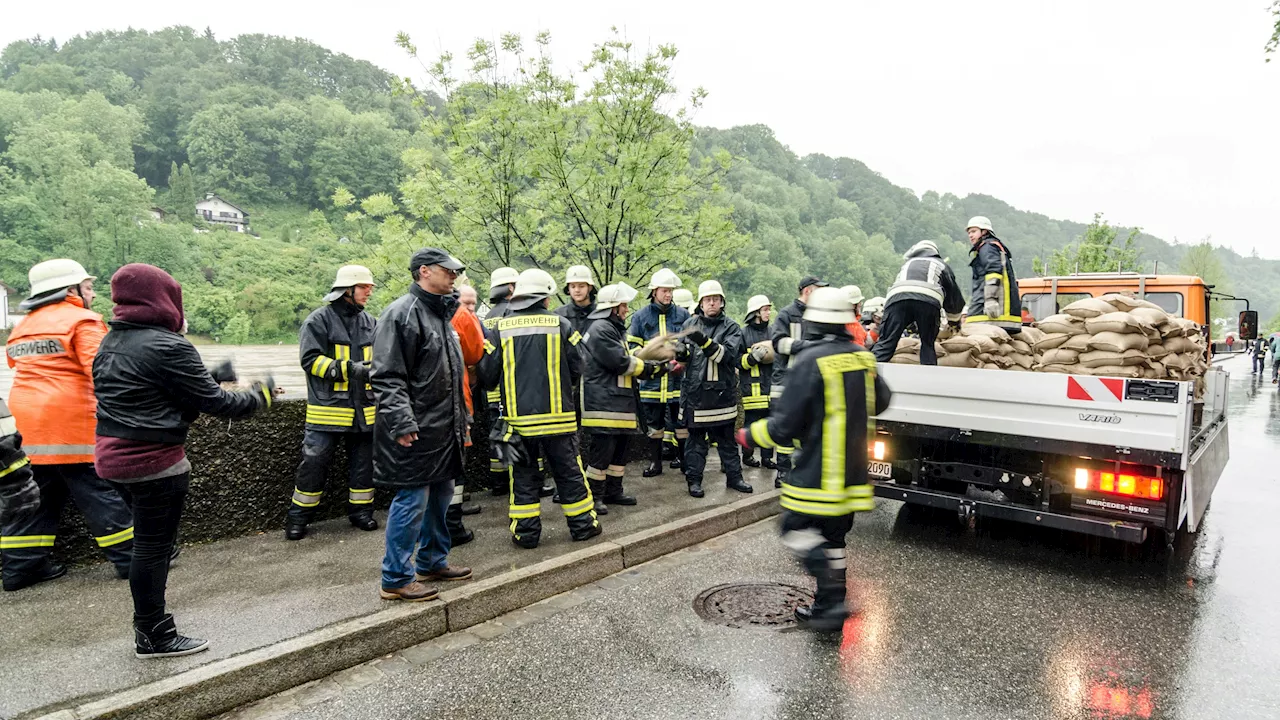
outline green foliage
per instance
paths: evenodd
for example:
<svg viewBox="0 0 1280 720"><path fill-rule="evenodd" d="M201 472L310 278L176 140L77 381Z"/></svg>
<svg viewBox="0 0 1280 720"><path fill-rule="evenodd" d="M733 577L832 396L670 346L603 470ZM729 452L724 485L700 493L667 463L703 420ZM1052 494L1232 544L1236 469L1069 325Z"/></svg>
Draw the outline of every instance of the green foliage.
<svg viewBox="0 0 1280 720"><path fill-rule="evenodd" d="M223 343L240 345L248 343L251 337L252 331L252 322L247 314L243 312L239 312L227 323L220 339Z"/></svg>
<svg viewBox="0 0 1280 720"><path fill-rule="evenodd" d="M1233 294L1232 282L1225 270L1216 249L1213 245L1210 238L1206 238L1188 248L1178 267L1180 273L1199 277L1208 285L1212 286L1215 292L1221 294ZM1211 302L1211 313L1214 318L1231 316L1234 305L1231 301L1216 301Z"/></svg>
<svg viewBox="0 0 1280 720"><path fill-rule="evenodd" d="M1140 270L1139 258L1141 251L1136 245L1136 239L1141 233L1140 227L1131 229L1122 247L1116 245L1117 230L1109 225L1101 213L1095 213L1094 220L1087 228L1083 236L1077 242L1052 252L1046 264L1038 258L1033 258L1033 271L1038 275L1066 275L1074 273L1111 272L1130 272Z"/></svg>
<svg viewBox="0 0 1280 720"><path fill-rule="evenodd" d="M1273 31L1264 48L1264 53L1268 56L1276 51L1280 46L1280 0L1273 0L1269 10L1272 16L1273 27ZM1267 57L1265 61L1270 62L1271 58Z"/></svg>

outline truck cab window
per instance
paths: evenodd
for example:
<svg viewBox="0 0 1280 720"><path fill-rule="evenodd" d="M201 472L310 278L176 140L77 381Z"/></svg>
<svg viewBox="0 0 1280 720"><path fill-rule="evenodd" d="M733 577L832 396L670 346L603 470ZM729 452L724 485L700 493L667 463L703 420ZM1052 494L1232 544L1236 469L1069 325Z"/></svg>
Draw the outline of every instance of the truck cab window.
<svg viewBox="0 0 1280 720"><path fill-rule="evenodd" d="M1093 296L1087 293L1058 293L1056 307L1049 293L1028 293L1022 296L1023 307L1028 310L1035 319L1040 320L1060 313L1062 308L1078 300Z"/></svg>
<svg viewBox="0 0 1280 720"><path fill-rule="evenodd" d="M1181 292L1149 292L1144 295L1146 300L1159 306L1167 312L1179 318L1183 317L1184 303L1184 298Z"/></svg>

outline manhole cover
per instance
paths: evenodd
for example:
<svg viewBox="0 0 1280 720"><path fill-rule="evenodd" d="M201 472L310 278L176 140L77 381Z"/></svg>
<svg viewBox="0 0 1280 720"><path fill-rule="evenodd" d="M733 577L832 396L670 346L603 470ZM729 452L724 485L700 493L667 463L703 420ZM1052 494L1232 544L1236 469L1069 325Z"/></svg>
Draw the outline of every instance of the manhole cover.
<svg viewBox="0 0 1280 720"><path fill-rule="evenodd" d="M705 590L696 597L693 604L695 610L700 617L710 622L734 628L748 628L781 629L795 626L794 610L797 606L811 604L814 598L812 592L806 589L788 584L771 582L750 582L719 585Z"/></svg>

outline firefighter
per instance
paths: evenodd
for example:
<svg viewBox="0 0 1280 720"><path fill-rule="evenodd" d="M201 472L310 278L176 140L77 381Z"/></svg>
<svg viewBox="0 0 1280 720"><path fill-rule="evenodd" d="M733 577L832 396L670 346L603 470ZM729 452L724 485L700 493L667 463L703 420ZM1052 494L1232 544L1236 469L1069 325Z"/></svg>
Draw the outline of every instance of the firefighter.
<svg viewBox="0 0 1280 720"><path fill-rule="evenodd" d="M511 312L509 303L518 275L517 271L509 267L501 267L494 270L490 277L489 310L482 323L487 332L496 328L497 322ZM508 474L491 446L489 460L489 488L493 496L502 496L508 493ZM496 387L486 393L487 409L491 424L501 417L500 391Z"/></svg>
<svg viewBox="0 0 1280 720"><path fill-rule="evenodd" d="M814 276L806 276L799 282L797 299L777 313L770 326L770 338L774 345L775 359L771 381L770 395L772 402L780 397L785 385L785 378L790 358L798 351L803 342L803 314L808 298L817 288L828 287L827 283ZM775 487L780 487L785 482L791 467L791 457L794 447L784 445L776 449L777 455L777 473L775 479Z"/></svg>
<svg viewBox="0 0 1280 720"><path fill-rule="evenodd" d="M948 321L957 327L964 307L964 299L951 269L942 258L935 243L926 240L917 243L904 254L905 263L887 293L882 326L881 338L873 350L878 362L887 362L892 358L902 334L909 326L914 324L920 337L920 365L938 365L935 344L939 329L941 313L945 312Z"/></svg>
<svg viewBox="0 0 1280 720"><path fill-rule="evenodd" d="M772 309L770 299L763 294L750 297L747 303L746 323L742 329L744 350L740 360L740 391L746 424L768 416L770 401L770 385L774 355L769 335L769 322ZM753 450L747 449L742 452L742 463L750 467L763 467L767 469L776 469L773 449L761 448L761 460L755 459ZM767 351L756 353L755 348L767 346Z"/></svg>
<svg viewBox="0 0 1280 720"><path fill-rule="evenodd" d="M623 480L630 437L639 431L637 382L667 373L669 364L653 361L643 362L628 352L625 320L631 303L639 292L624 283L606 286L599 291L591 323L582 341L584 368L582 390L581 423L590 438L586 471L597 515L608 514L608 504L632 506L638 502L623 492Z"/></svg>
<svg viewBox="0 0 1280 720"><path fill-rule="evenodd" d="M863 293L857 285L849 285L839 288L848 296L853 308L855 318L860 318L849 324L848 329L856 344L866 348L870 347L866 330L861 323L860 319L861 313L861 306L865 299Z"/></svg>
<svg viewBox="0 0 1280 720"><path fill-rule="evenodd" d="M725 299L720 283L710 279L699 285L697 310L683 328L688 332L682 343L682 352L678 357L687 362L681 387L682 421L689 433L684 462L684 468L689 494L697 499L703 497L702 480L710 444L716 443L722 470L727 475L727 488L750 494L754 488L744 481L739 453L733 446L733 432L737 418L737 367L744 351L742 329L724 313ZM764 349L752 349L758 360L763 357Z"/></svg>
<svg viewBox="0 0 1280 720"><path fill-rule="evenodd" d="M680 372L673 372L641 382L640 394L645 423L648 429L650 462L642 473L644 477L658 476L663 472L663 442L665 429L671 426L678 454L671 464L673 470L682 467L688 430L679 423ZM690 316L687 310L673 303L674 290L681 287L682 281L672 270L663 268L654 273L648 286L650 303L632 316L628 341L637 349L653 338L680 332Z"/></svg>
<svg viewBox="0 0 1280 720"><path fill-rule="evenodd" d="M537 478L537 458L545 458L554 479L573 541L583 541L602 533L580 465L576 436L578 425L572 390L582 377L582 358L576 347L580 340L568 320L548 311L547 304L556 287L552 276L540 269L527 269L520 274L511 303L513 313L498 321L477 371L484 387L500 387L503 419L507 428L504 440L518 441L520 448L515 464L510 468L510 500L509 513L513 543L523 548L537 548L541 533L539 490L542 484Z"/></svg>
<svg viewBox="0 0 1280 720"><path fill-rule="evenodd" d="M568 268L562 290L570 298L570 302L560 306L554 312L570 321L574 331L584 335L590 323L589 316L594 312L597 294L597 288L589 268L581 264Z"/></svg>
<svg viewBox="0 0 1280 720"><path fill-rule="evenodd" d="M879 328L882 321L882 314L886 298L880 297L875 297L865 301L862 310L861 322L866 330L869 343L873 345L879 340Z"/></svg>
<svg viewBox="0 0 1280 720"><path fill-rule="evenodd" d="M1020 296L1011 254L1001 240L994 235L991 220L982 216L974 216L968 223L967 231L971 246L972 287L969 304L964 323L989 323L1005 329L1011 335L1020 332L1022 325Z"/></svg>
<svg viewBox="0 0 1280 720"><path fill-rule="evenodd" d="M846 295L835 289L821 288L812 293L804 313L805 343L792 358L784 393L773 404L769 418L758 420L737 433L738 442L745 447L777 447L798 444L795 468L782 487L782 542L798 556L817 584L814 604L796 608L797 620L816 630L839 630L850 613L846 605L845 538L852 527L854 513L874 509L873 491L866 474L869 433L874 433L873 417L888 408L891 392L877 373L873 355L857 348L845 327L856 319Z"/></svg>
<svg viewBox="0 0 1280 720"><path fill-rule="evenodd" d="M30 461L22 448L22 437L5 402L0 399L0 524L21 520L38 511L40 503L40 492L31 469Z"/></svg>
<svg viewBox="0 0 1280 720"><path fill-rule="evenodd" d="M348 464L348 519L353 526L367 532L379 528L373 514L374 490L372 480L373 430L377 404L369 380L376 321L364 310L376 284L369 268L349 264L338 269L330 292L323 298L327 304L311 313L300 328L300 361L307 378L307 402L303 446L285 532L286 540L302 540L323 496L329 465L340 443L345 446Z"/></svg>
<svg viewBox="0 0 1280 720"><path fill-rule="evenodd" d="M683 308L692 315L697 306L697 303L691 291L684 288L676 288L673 293L673 303Z"/></svg>
<svg viewBox="0 0 1280 720"><path fill-rule="evenodd" d="M25 447L42 500L38 511L20 519L6 522L0 530L0 553L3 557L3 589L17 590L65 575L66 568L51 561L61 510L69 497L82 512L91 533L121 579L129 577L134 531L132 513L120 493L94 471L95 417L97 406L91 368L107 328L101 316L89 309L95 296L92 277L74 260L58 259L39 263L28 271L32 295L19 306L29 313L10 335L6 350L8 366L16 369L9 400L17 430L23 434Z"/></svg>

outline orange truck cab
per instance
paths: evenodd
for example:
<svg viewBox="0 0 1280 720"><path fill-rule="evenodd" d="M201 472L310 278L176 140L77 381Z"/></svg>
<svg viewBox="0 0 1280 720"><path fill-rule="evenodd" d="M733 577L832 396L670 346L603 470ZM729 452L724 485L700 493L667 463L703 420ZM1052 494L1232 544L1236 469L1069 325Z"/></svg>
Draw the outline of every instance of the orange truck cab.
<svg viewBox="0 0 1280 720"><path fill-rule="evenodd" d="M1198 277L1181 275L1156 275L1125 272L1121 273L1083 273L1064 276L1036 278L1020 278L1018 282L1023 307L1035 321L1058 313L1070 303L1088 297L1098 297L1111 293L1130 293L1157 305L1174 316L1195 321L1207 332L1211 332L1210 313L1211 287Z"/></svg>

